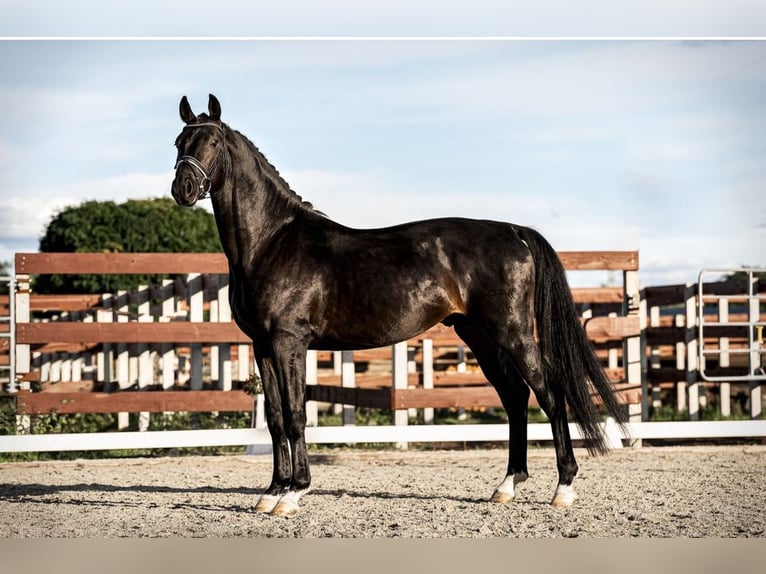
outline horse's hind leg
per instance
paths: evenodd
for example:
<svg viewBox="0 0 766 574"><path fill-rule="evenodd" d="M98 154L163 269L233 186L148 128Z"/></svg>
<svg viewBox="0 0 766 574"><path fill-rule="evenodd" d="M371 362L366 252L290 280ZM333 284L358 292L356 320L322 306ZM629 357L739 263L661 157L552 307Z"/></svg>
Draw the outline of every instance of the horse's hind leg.
<svg viewBox="0 0 766 574"><path fill-rule="evenodd" d="M571 506L577 498L576 494L572 485L578 470L571 442L567 418L565 397L559 387L550 387L543 376L539 347L531 334L518 343L507 348L515 366L534 392L539 404L550 420L557 462L559 481L551 505L564 507Z"/></svg>
<svg viewBox="0 0 766 574"><path fill-rule="evenodd" d="M463 319L454 324L456 332L471 349L485 375L498 393L509 420L509 452L506 476L493 493L491 501L501 503L509 503L515 498L516 485L528 479L527 460L527 418L530 389L511 365L506 353L479 328Z"/></svg>
<svg viewBox="0 0 766 574"><path fill-rule="evenodd" d="M508 358L517 374L534 392L539 404L550 420L556 454L559 482L552 502L553 506L569 506L578 498L572 486L578 469L571 443L567 418L565 397L560 386L550 386L544 378L540 349L534 335L534 324L531 318L522 313L508 315L503 323L494 320L492 330L488 335L492 340L496 340Z"/></svg>

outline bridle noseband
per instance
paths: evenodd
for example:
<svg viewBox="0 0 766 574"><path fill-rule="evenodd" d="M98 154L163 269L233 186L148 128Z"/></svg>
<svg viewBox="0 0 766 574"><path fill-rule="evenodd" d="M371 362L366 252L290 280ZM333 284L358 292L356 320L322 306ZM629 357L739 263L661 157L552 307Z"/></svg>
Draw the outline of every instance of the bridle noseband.
<svg viewBox="0 0 766 574"><path fill-rule="evenodd" d="M194 157L190 155L185 155L180 158L175 165L174 170L177 170L180 165L185 163L188 164L202 175L202 179L199 184L200 192L198 199L204 199L209 196L212 186L211 173L215 166L221 153L222 144L209 170L198 160ZM216 128L221 132L222 136L226 136L221 125L211 122L204 122L185 126L183 129L191 129L206 126L211 126Z"/></svg>

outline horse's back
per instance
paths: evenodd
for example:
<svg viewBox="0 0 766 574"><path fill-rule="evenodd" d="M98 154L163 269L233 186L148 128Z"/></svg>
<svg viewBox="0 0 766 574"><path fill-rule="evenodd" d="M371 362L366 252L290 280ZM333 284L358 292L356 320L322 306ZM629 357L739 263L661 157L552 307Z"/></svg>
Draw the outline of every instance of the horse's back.
<svg viewBox="0 0 766 574"><path fill-rule="evenodd" d="M291 247L304 252L295 256L305 261L300 268L313 285L320 284L313 306L317 311L312 321L317 327L317 344L341 348L357 348L379 346L414 336L450 316L469 314L472 307L479 311L492 299L495 310L521 290L529 289L533 268L529 251L516 233L517 226L495 221L450 218L419 221L378 229L353 229L333 224L306 230Z"/></svg>

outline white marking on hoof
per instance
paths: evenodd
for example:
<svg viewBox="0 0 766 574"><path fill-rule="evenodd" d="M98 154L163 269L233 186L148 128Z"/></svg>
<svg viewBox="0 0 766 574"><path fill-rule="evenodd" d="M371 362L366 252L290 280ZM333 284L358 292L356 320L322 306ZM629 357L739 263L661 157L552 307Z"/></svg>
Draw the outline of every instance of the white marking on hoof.
<svg viewBox="0 0 766 574"><path fill-rule="evenodd" d="M506 504L512 502L515 496L515 486L518 484L527 480L528 474L524 472L521 472L506 476L502 483L496 488L490 500L492 502L503 504Z"/></svg>
<svg viewBox="0 0 766 574"><path fill-rule="evenodd" d="M555 492L551 505L555 507L569 507L576 501L578 497L572 485L563 485L559 484Z"/></svg>
<svg viewBox="0 0 766 574"><path fill-rule="evenodd" d="M296 491L289 491L280 498L279 501L270 513L273 516L279 516L290 517L296 515L299 509L299 501L302 496L308 492L308 488L304 490Z"/></svg>
<svg viewBox="0 0 766 574"><path fill-rule="evenodd" d="M280 497L275 495L262 494L259 499L255 507L255 512L267 513L271 513L280 500Z"/></svg>
<svg viewBox="0 0 766 574"><path fill-rule="evenodd" d="M299 509L299 505L295 502L283 500L280 500L269 515L274 516L291 517L296 515Z"/></svg>

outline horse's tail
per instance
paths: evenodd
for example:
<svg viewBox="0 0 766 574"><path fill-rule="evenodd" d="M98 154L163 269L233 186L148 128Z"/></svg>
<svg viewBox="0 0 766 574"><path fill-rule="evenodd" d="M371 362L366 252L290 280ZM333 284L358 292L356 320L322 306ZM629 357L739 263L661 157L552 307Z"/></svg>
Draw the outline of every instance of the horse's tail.
<svg viewBox="0 0 766 574"><path fill-rule="evenodd" d="M611 384L607 378L581 323L567 282L565 270L555 251L543 236L532 229L520 227L516 230L532 252L535 265L535 316L544 377L556 397L565 396L571 412L585 439L585 446L591 454L604 453L609 450L599 422L599 416L591 397L591 383L600 397L608 413L622 426L625 418L615 398Z"/></svg>

